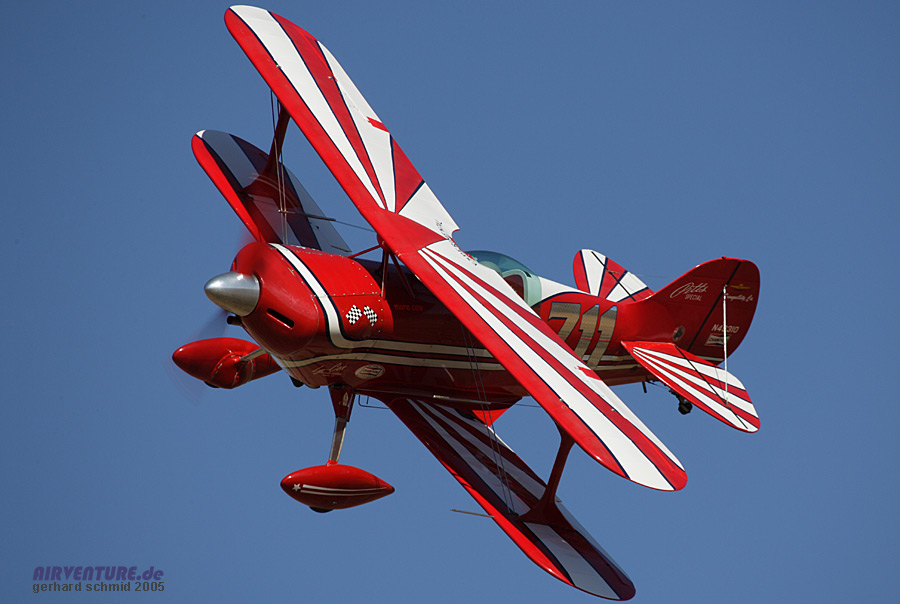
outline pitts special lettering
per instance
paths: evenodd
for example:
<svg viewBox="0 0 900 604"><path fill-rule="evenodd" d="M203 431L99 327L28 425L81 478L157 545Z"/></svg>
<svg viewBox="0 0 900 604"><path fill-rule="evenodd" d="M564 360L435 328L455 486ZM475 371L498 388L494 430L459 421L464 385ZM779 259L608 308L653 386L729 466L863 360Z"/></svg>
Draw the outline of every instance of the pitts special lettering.
<svg viewBox="0 0 900 604"><path fill-rule="evenodd" d="M702 294L707 293L709 285L705 282L696 284L691 281L676 289L670 294L670 298L675 298L683 295L685 300L702 301Z"/></svg>

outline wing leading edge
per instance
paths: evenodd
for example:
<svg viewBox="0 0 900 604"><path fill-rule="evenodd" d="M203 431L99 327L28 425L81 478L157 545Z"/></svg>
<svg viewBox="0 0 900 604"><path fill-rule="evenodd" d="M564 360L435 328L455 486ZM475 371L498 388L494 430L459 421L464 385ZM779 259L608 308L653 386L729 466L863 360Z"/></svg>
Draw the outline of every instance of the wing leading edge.
<svg viewBox="0 0 900 604"><path fill-rule="evenodd" d="M586 453L614 472L637 483L660 490L676 490L684 487L687 477L679 461L619 399L512 290L499 275L458 249L450 235L458 228L331 53L307 32L277 15L253 7L232 7L226 14L227 27L356 206L384 242L480 341Z"/></svg>
<svg viewBox="0 0 900 604"><path fill-rule="evenodd" d="M554 505L560 512L550 524L519 520L542 498L546 485L490 428L472 416L455 410L408 398L385 400L388 406L473 497L485 511L532 561L559 580L594 595L613 600L627 600L635 595L634 585L624 572L557 501Z"/></svg>

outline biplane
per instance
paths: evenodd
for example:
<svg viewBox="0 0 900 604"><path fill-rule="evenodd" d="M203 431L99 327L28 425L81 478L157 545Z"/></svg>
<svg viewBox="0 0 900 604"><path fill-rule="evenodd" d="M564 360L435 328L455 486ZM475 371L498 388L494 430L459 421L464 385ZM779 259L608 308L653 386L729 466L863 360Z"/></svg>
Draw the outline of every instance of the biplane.
<svg viewBox="0 0 900 604"><path fill-rule="evenodd" d="M574 288L540 276L507 255L488 251L462 251L453 240L457 225L329 50L302 28L263 9L236 5L225 13L226 26L277 98L279 111L268 153L231 134L204 129L192 137L193 154L254 239L235 256L231 269L206 283L205 294L253 339L211 338L184 345L172 355L178 367L211 386L231 389L276 372L285 372L296 386L327 387L336 417L327 463L290 473L280 484L288 495L321 513L363 504L393 493L393 487L371 473L339 462L346 429L357 396L378 399L399 418L531 560L561 581L602 598L625 600L636 594L633 582L567 511L556 495L562 472L573 445L617 475L652 489L674 491L686 486L687 474L678 459L609 388L618 384L660 381L676 396L682 414L696 407L737 430L754 433L761 423L743 384L726 370L728 355L740 345L752 321L759 294L759 269L746 259L720 258L701 264L655 293L635 274L597 251L582 249L574 257ZM280 157L289 122L294 121L378 238L374 247L354 253ZM558 453L545 482L494 432L494 420L523 397L532 397L552 418L561 436Z"/></svg>

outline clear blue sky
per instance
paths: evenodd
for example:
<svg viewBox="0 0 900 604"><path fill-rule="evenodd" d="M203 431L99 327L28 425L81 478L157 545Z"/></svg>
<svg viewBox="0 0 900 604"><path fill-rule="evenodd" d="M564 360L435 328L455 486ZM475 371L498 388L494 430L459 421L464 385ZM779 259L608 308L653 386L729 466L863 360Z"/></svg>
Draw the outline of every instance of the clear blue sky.
<svg viewBox="0 0 900 604"><path fill-rule="evenodd" d="M618 393L684 463L690 480L681 493L659 493L628 483L575 452L559 491L568 508L634 579L638 602L894 602L898 555L898 419L896 372L900 174L900 8L897 2L590 2L567 3L274 2L266 6L312 32L337 56L462 229L457 238L463 248L504 250L547 277L572 284L571 259L580 247L601 250L657 288L702 261L724 255L751 258L762 272L762 293L753 328L728 367L746 383L762 418L759 434L740 434L697 412L683 418L664 389L621 388ZM3 201L0 244L3 259L0 436L3 511L0 601L99 601L88 594L32 595L32 570L39 565L152 565L165 571L166 592L105 598L110 602L593 601L537 569L490 520L450 512L478 507L388 410L356 408L341 461L368 469L397 487L395 495L358 509L318 516L284 495L277 484L286 473L326 460L333 418L326 392L293 388L283 374L234 390L187 397L165 371L170 352L190 339L215 312L201 290L206 279L227 270L243 236L238 220L192 158L189 137L204 127L228 131L266 148L272 132L268 90L222 24L227 2L7 2L1 24ZM541 409L523 405L497 423L501 436L544 476L555 452L555 430ZM356 225L363 222L294 128L285 159L325 210ZM344 229L359 250L372 234Z"/></svg>

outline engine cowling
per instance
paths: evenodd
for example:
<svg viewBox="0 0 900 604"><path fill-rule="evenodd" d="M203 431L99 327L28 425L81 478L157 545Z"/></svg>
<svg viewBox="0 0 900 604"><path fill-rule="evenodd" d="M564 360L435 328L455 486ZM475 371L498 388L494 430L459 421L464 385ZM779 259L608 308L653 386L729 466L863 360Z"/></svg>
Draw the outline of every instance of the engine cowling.
<svg viewBox="0 0 900 604"><path fill-rule="evenodd" d="M323 350L347 347L346 342L358 341L389 333L393 330L393 321L389 306L382 296L380 287L369 273L354 259L299 247L276 246L254 242L244 247L233 261L233 274L247 275L247 283L257 282L258 292L253 309L241 315L244 328L262 346L278 355L288 356L310 348ZM249 306L246 293L241 293L244 306Z"/></svg>

